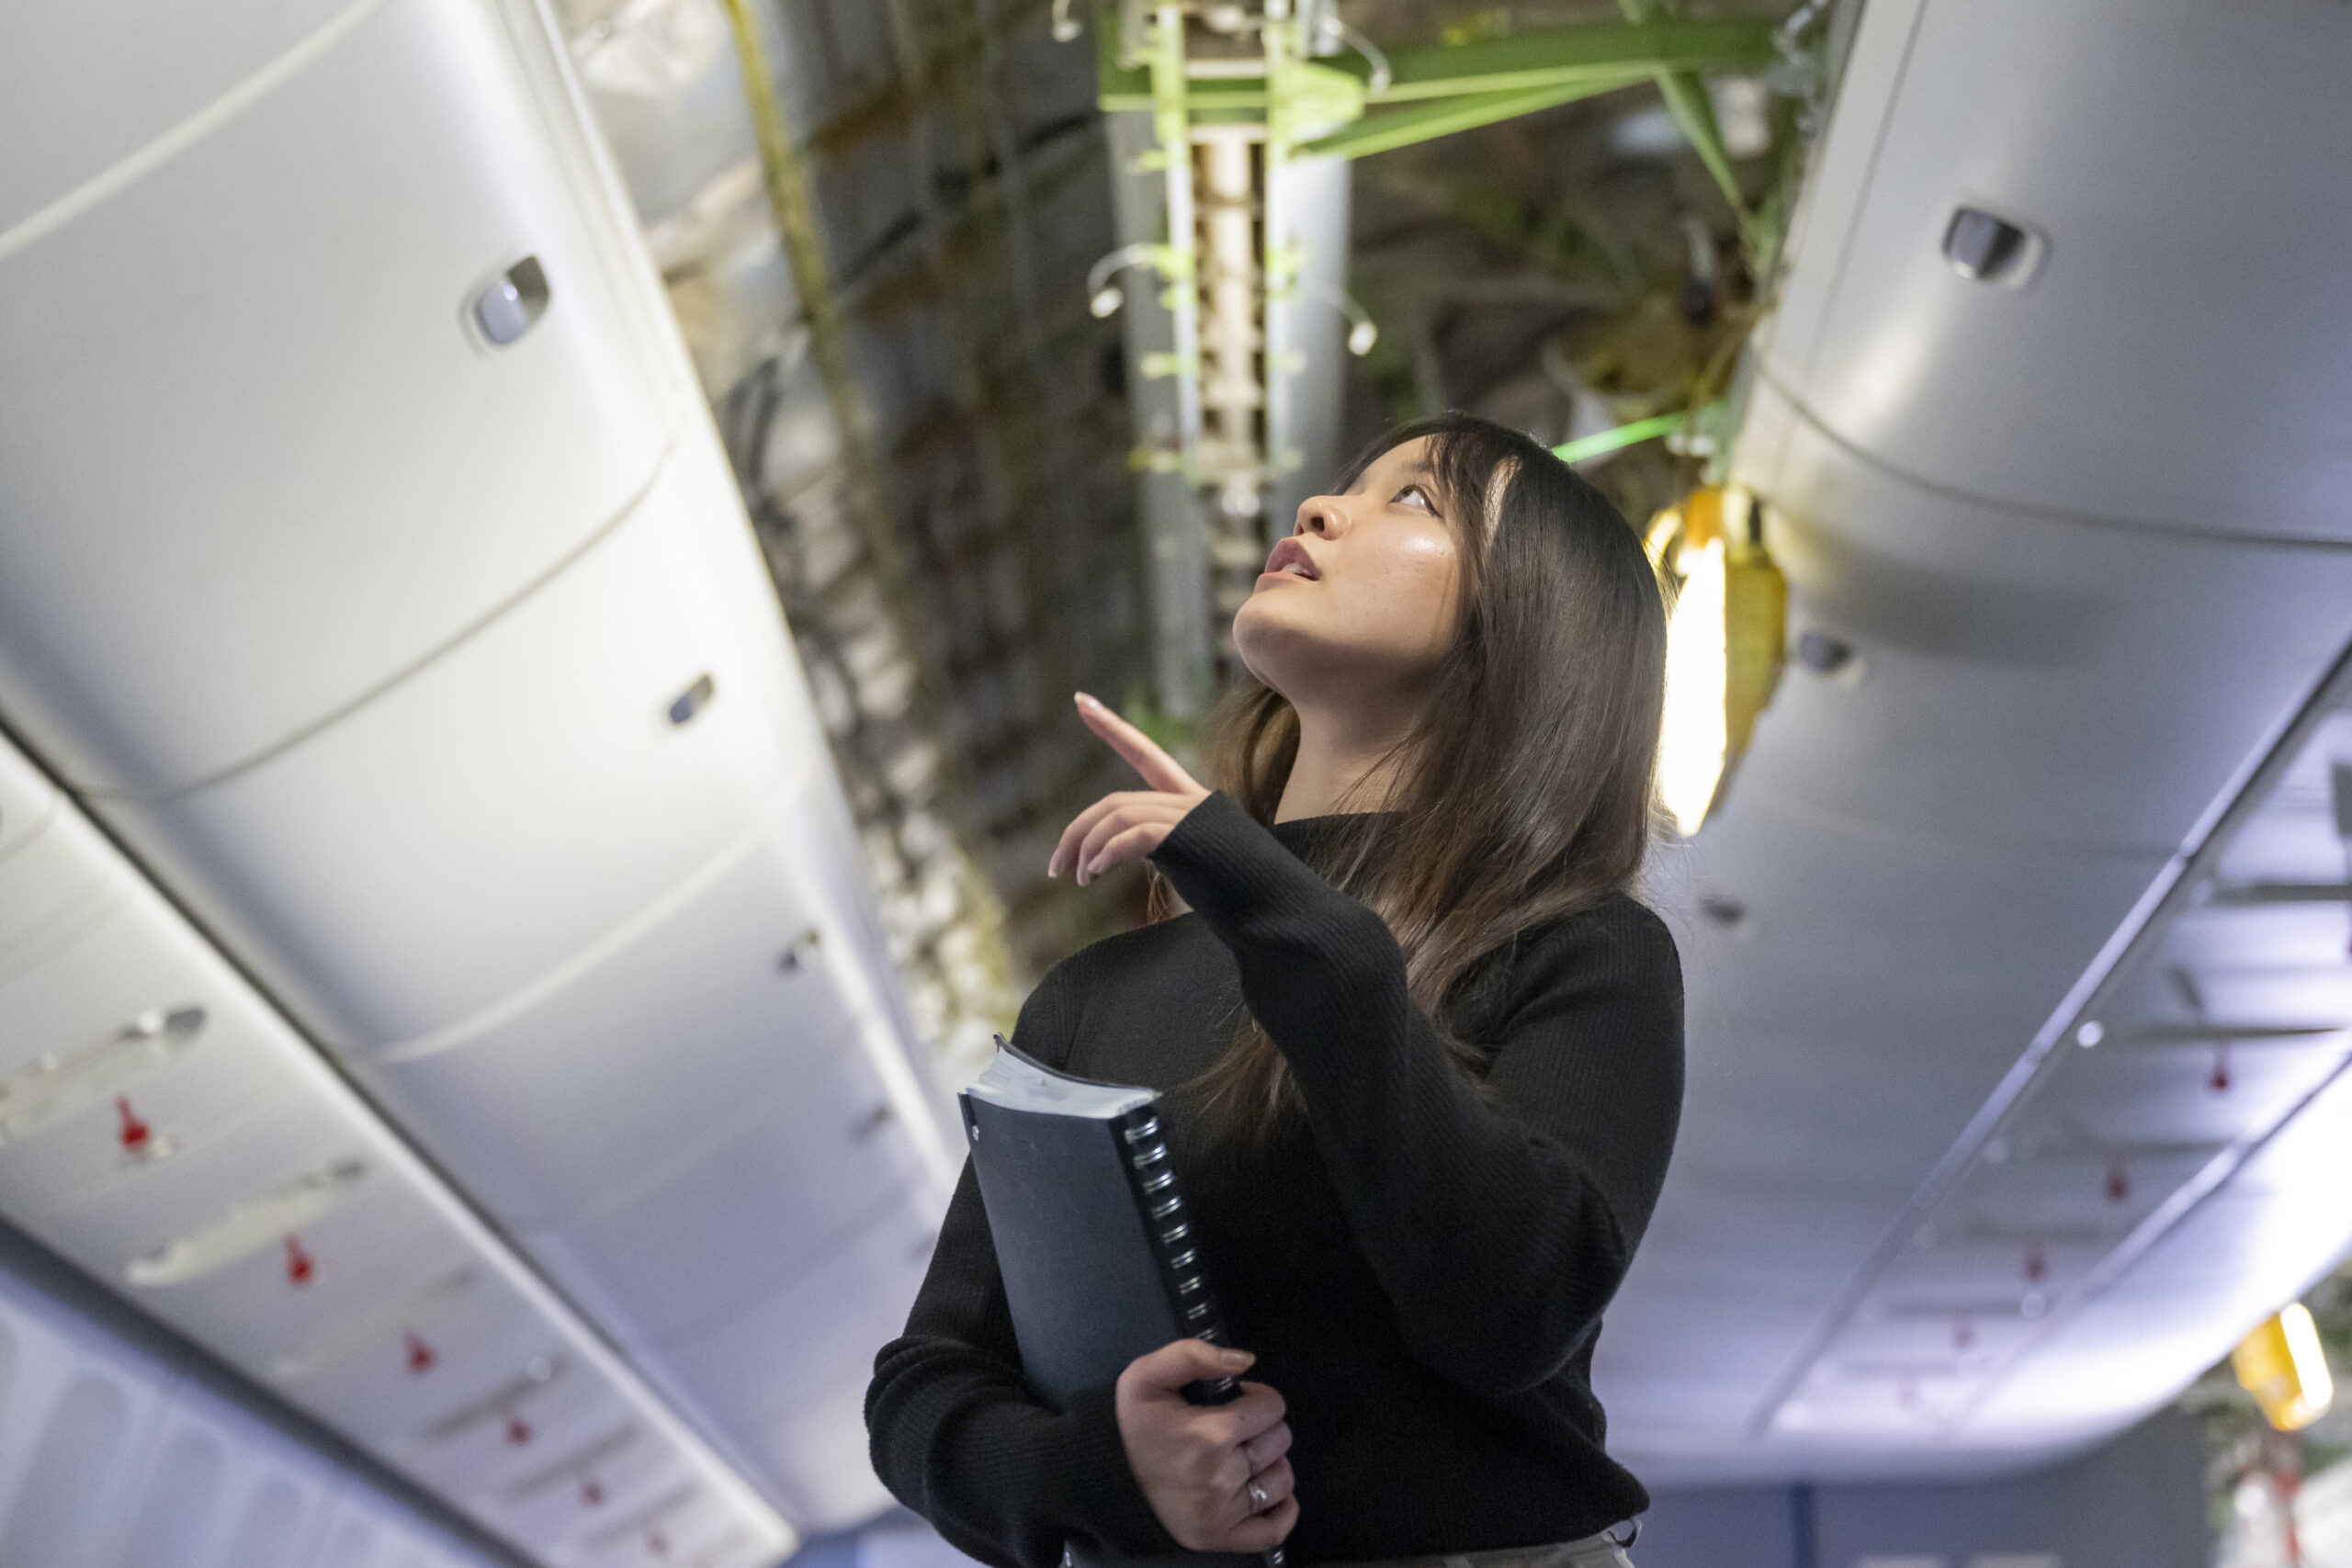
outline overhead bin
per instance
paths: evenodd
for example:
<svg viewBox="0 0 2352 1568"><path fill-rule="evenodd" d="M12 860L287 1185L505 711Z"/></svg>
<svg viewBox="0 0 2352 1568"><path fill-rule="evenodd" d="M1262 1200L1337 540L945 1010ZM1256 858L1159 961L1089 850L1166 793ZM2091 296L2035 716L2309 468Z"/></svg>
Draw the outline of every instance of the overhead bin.
<svg viewBox="0 0 2352 1568"><path fill-rule="evenodd" d="M1808 191L1788 312L1770 335L1763 367L1842 441L1931 486L2024 511L2273 538L2352 540L2352 453L2341 412L2352 403L2352 334L2340 311L2342 257L2352 249L2352 215L2336 160L2278 157L2279 150L2352 145L2352 97L2340 90L2341 62L2352 55L2352 12L2317 6L2218 12L2193 0L1930 0L1873 8L1860 22L1852 73L1816 165L1824 188Z"/></svg>
<svg viewBox="0 0 2352 1568"><path fill-rule="evenodd" d="M851 1233L838 1249L811 1263L796 1281L749 1304L730 1319L639 1354L666 1382L690 1391L693 1401L742 1450L790 1487L796 1517L812 1530L845 1528L889 1503L865 1454L863 1401L876 1350L899 1333L926 1270L944 1207L929 1188L914 1188Z"/></svg>
<svg viewBox="0 0 2352 1568"><path fill-rule="evenodd" d="M11 18L11 48L0 62L0 143L12 151L0 174L0 243L28 220L93 181L338 23L347 26L378 7L378 0L300 0L290 4L213 6L198 12L161 0L95 0L69 10L40 7Z"/></svg>
<svg viewBox="0 0 2352 1568"><path fill-rule="evenodd" d="M78 801L0 754L0 988L29 1004L20 1067L47 1052L76 1070L27 1078L21 1148L0 1128L0 1209L112 1286L550 1562L640 1562L655 1531L718 1568L773 1561L790 1536L783 1523L314 1056L330 1050L514 1233L532 1235L616 1338L668 1343L787 1293L834 1325L894 1327L911 1280L829 1266L862 1224L939 1204L945 1159L825 745L739 500L644 254L539 13L519 0L374 0L219 17L175 79L154 51L183 36L180 19L104 0L91 27L131 59L77 55L0 111L0 129L53 113L86 140L0 177L0 714ZM831 1387L796 1409L777 1461L865 1469L856 1407ZM626 1425L642 1435L639 1482L523 1487ZM227 964L145 879L152 875L241 966ZM76 809L95 811L140 863L130 866Z"/></svg>
<svg viewBox="0 0 2352 1568"><path fill-rule="evenodd" d="M750 652L729 630L723 602L677 513L697 501L697 490L670 470L628 518L557 577L465 642L301 744L218 784L159 801L102 801L107 818L316 1032L339 1049L416 1049L481 1032L563 966L593 964L772 830L793 785L827 760L793 751L772 710L748 701Z"/></svg>
<svg viewBox="0 0 2352 1568"><path fill-rule="evenodd" d="M1811 631L1838 638L1854 657L1826 678L1793 660L1729 790L1732 803L1760 794L1841 822L1978 841L2169 853L2271 730L2297 707L2352 631L2352 552L2062 521L1966 500L1912 481L1847 446L1770 384L1755 387L1735 469L1767 502L1768 543L1790 580L1792 641ZM1985 766L1984 737L1999 736L2007 767Z"/></svg>
<svg viewBox="0 0 2352 1568"><path fill-rule="evenodd" d="M368 1083L508 1225L527 1227L599 1206L615 1191L642 1187L755 1118L776 1116L780 1095L812 1090L835 1057L854 1044L857 1022L827 956L847 941L840 913L817 899L802 829L807 794L797 792L775 802L775 825L719 865L684 902L590 965L561 976L523 1011L479 1033L419 1053L397 1049L356 1061Z"/></svg>
<svg viewBox="0 0 2352 1568"><path fill-rule="evenodd" d="M297 66L173 127L125 107L151 157L78 187L86 205L0 235L0 709L79 788L151 796L218 777L296 740L479 627L611 526L644 491L679 417L675 384L582 206L495 6L458 0L390 0L346 9L232 6L198 62ZM71 67L0 114L36 118L12 148L58 145L47 105L141 102L121 85L123 55L176 71L143 35L119 52L92 45L77 10L75 47L55 56L13 47L11 73L85 58L107 73L103 94L77 90ZM493 344L480 311L526 263L544 299L526 332ZM169 6L118 4L117 28L186 32ZM282 21L313 21L307 46Z"/></svg>
<svg viewBox="0 0 2352 1568"><path fill-rule="evenodd" d="M931 1194L917 1156L861 1051L833 1052L822 1074L757 1104L732 1137L678 1168L658 1186L569 1218L560 1228L518 1233L518 1242L628 1347L693 1333L798 1280L880 1214L908 1203L916 1189Z"/></svg>

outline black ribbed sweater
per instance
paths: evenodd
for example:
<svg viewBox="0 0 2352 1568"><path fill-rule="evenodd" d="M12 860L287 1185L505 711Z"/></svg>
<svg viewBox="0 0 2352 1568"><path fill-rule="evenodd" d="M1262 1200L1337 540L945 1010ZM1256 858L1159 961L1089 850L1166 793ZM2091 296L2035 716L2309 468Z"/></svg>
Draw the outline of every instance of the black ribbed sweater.
<svg viewBox="0 0 2352 1568"><path fill-rule="evenodd" d="M1603 1416L1588 1378L1601 1312L1623 1275L1664 1179L1681 1094L1682 998L1675 944L1657 916L1624 896L1536 929L1474 969L1446 1005L1448 1022L1487 1053L1482 1086L1450 1061L1429 1019L1408 997L1401 952L1384 921L1313 869L1336 817L1262 826L1218 792L1185 816L1152 856L1194 912L1101 941L1051 968L1022 1009L1015 1040L1028 1055L1077 1074L1162 1090L1162 1117L1233 1342L1259 1355L1250 1373L1285 1396L1301 1516L1286 1547L1293 1564L1475 1551L1582 1538L1645 1508L1644 1489L1603 1451ZM984 1211L967 1166L904 1335L880 1351L866 1405L874 1466L889 1489L961 1550L989 1563L1053 1568L1067 1540L1093 1558L1175 1552L1128 1469L1107 1385L1055 1410L1025 1387ZM1305 1122L1255 1146L1205 1143L1188 1084L1227 1048L1247 1006L1286 1056L1309 1109Z"/></svg>

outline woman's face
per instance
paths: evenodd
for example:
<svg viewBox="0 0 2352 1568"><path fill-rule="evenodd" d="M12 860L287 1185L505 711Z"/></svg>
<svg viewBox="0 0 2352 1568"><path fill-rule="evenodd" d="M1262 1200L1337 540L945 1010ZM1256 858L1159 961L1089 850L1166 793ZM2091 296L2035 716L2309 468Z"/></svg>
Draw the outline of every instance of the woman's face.
<svg viewBox="0 0 2352 1568"><path fill-rule="evenodd" d="M1316 496L1301 504L1293 534L1277 545L1234 622L1235 645L1251 673L1296 705L1408 701L1418 695L1453 642L1458 577L1456 541L1427 461L1430 440L1423 436L1391 448L1374 460L1346 494Z"/></svg>

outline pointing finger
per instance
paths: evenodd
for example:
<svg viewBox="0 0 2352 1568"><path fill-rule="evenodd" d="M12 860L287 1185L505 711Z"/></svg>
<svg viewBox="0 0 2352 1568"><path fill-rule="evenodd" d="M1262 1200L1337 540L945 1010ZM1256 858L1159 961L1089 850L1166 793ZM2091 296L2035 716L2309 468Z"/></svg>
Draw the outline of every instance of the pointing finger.
<svg viewBox="0 0 2352 1568"><path fill-rule="evenodd" d="M1081 718L1141 775L1152 789L1190 795L1201 789L1185 770L1148 736L1091 695L1080 693L1075 696Z"/></svg>

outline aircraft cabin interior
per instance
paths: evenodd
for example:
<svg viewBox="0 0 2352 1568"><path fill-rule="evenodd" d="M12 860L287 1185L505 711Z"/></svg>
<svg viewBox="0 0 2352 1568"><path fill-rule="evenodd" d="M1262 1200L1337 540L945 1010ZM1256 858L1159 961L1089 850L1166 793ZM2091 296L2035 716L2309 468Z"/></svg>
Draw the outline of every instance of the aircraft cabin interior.
<svg viewBox="0 0 2352 1568"><path fill-rule="evenodd" d="M2352 6L2341 0L0 0L0 1568L956 1568L972 1562L1449 1563L1476 1568L2352 1568ZM1544 778L1594 779L1619 712L1623 834L1599 888L1531 913L1462 975L1543 964L1547 932L1647 931L1652 1031L1458 1039L1423 984L1472 908L1526 911L1598 863L1601 806L1521 810ZM1139 1415L1140 1359L1054 1383L1037 1292L1131 1291L1211 1348L1186 1315L1212 1280L1237 1344L1262 1356L1228 1410L1172 1372ZM982 1136L1001 1037L1046 1055L1031 1083L1048 1122L1142 1175L1102 1178L1120 1246L1170 1270L1132 1283L1078 1245L1091 1219L1012 1209ZM1303 1181L1300 1258L1209 1223L1258 1167L1176 1121L1248 1064ZM1175 1126L1054 1107L1086 1065L1217 1020L1210 1077L1136 1089ZM1174 1502L1139 1422L1238 1463L1231 1508ZM1588 1094L1566 1121L1528 1065L1547 1047L1566 1073L1654 1071L1664 1109ZM1340 1307L1265 1308L1251 1273L1292 1265L1328 1243ZM1171 1158L1202 1219L1197 1267L1145 1162ZM1560 586L1606 555L1634 631ZM967 1344L949 1321L977 1278L994 1314ZM1438 582L1445 608L1400 622L1392 597ZM1120 1544L1100 1517L1136 1518L1159 1552ZM1532 1372L1479 1377L1552 1332Z"/></svg>

